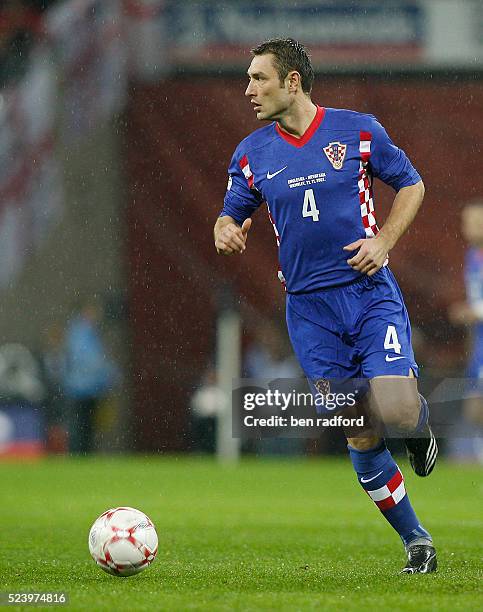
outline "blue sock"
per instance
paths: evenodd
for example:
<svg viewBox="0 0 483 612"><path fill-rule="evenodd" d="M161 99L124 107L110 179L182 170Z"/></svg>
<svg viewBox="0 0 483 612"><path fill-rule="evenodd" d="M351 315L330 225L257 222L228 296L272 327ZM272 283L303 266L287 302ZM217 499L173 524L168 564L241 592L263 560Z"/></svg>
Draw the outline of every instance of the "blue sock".
<svg viewBox="0 0 483 612"><path fill-rule="evenodd" d="M386 446L383 440L378 446L367 451L360 451L348 446L351 459L359 481L364 489L377 505L384 516L398 533L406 547L415 540L432 540L430 534L421 526L411 505L405 489L403 476Z"/></svg>

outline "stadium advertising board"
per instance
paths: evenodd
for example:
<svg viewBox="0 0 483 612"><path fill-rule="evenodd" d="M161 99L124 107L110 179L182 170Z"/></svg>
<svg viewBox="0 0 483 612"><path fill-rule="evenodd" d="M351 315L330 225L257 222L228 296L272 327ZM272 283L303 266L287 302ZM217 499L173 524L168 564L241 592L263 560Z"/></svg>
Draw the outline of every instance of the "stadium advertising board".
<svg viewBox="0 0 483 612"><path fill-rule="evenodd" d="M141 79L162 77L171 71L196 71L213 70L217 72L244 69L249 49L267 38L291 37L301 41L310 48L313 62L317 69L335 71L398 69L406 71L442 66L479 67L483 56L480 32L481 4L478 0L465 0L457 3L444 0L390 0L386 2L345 0L301 0L297 2L268 0L250 2L189 0L182 2L171 0L123 0L129 49L131 74Z"/></svg>
<svg viewBox="0 0 483 612"><path fill-rule="evenodd" d="M369 61L381 64L390 62L401 63L421 59L424 41L424 11L419 2L346 2L304 2L210 3L191 2L179 3L171 2L166 5L166 18L170 24L169 30L174 44L174 63L180 64L200 61L217 64L225 62L237 63L245 59L241 51L265 38L289 36L303 41L310 46L314 61L347 64L360 64Z"/></svg>

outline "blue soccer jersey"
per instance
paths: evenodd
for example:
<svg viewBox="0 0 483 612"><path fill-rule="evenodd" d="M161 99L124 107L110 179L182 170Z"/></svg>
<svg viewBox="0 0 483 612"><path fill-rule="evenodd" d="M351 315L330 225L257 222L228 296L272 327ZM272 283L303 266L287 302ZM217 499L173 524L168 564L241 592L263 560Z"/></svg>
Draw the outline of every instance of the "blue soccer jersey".
<svg viewBox="0 0 483 612"><path fill-rule="evenodd" d="M403 151L394 145L384 129L374 116L346 110L317 107L316 116L302 138L298 139L284 132L275 122L255 131L241 142L235 151L230 165L228 186L221 215L229 215L240 225L265 201L279 247L280 277L289 293L304 293L351 283L363 275L348 265L347 261L352 255L343 250L344 246L361 238L372 238L379 232L375 216L372 185L373 176L378 178L396 190L415 184L422 180Z"/></svg>
<svg viewBox="0 0 483 612"><path fill-rule="evenodd" d="M465 275L467 295L467 300L477 315L479 319L474 328L473 347L473 352L469 367L468 375L473 378L483 378L483 248L470 248L467 253L465 267Z"/></svg>

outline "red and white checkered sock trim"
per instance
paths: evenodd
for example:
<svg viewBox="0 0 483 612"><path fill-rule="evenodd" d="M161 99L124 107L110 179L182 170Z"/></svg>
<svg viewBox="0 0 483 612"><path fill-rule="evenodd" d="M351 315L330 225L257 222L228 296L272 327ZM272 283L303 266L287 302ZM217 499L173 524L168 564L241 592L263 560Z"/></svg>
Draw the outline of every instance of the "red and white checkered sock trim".
<svg viewBox="0 0 483 612"><path fill-rule="evenodd" d="M386 485L375 490L366 490L367 493L379 508L383 512L395 506L405 497L406 493L404 482L402 474L398 469L397 471L387 483Z"/></svg>

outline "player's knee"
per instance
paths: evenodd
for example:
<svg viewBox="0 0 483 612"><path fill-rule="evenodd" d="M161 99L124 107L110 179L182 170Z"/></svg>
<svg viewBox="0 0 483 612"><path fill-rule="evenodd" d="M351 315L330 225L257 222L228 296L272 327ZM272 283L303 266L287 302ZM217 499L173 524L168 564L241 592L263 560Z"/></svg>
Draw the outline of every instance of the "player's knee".
<svg viewBox="0 0 483 612"><path fill-rule="evenodd" d="M406 433L414 431L416 428L419 420L420 404L419 397L417 398L407 398L392 402L388 409L383 411L383 419L384 424L387 428L395 430L401 433Z"/></svg>
<svg viewBox="0 0 483 612"><path fill-rule="evenodd" d="M381 377L374 379L371 383L372 390L370 404L372 412L388 431L403 434L414 431L418 425L420 410L420 398L418 393L417 382L414 376L406 377Z"/></svg>
<svg viewBox="0 0 483 612"><path fill-rule="evenodd" d="M371 436L369 437L365 437L347 438L348 444L353 448L359 451L366 451L377 446L380 442L381 438L377 436Z"/></svg>
<svg viewBox="0 0 483 612"><path fill-rule="evenodd" d="M406 401L402 406L400 423L399 424L399 428L404 432L411 432L415 430L418 424L421 405L420 401L419 396L410 401Z"/></svg>

